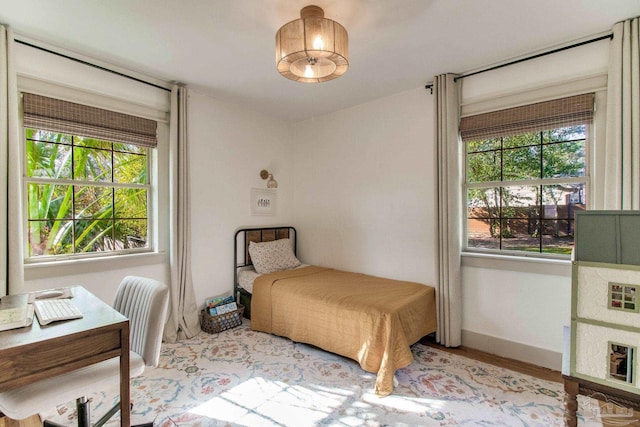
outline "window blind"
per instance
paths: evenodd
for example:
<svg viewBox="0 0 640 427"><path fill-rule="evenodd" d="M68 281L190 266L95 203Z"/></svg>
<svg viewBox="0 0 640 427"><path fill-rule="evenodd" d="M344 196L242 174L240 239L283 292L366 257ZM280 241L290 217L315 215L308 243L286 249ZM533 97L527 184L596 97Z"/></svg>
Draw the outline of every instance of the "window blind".
<svg viewBox="0 0 640 427"><path fill-rule="evenodd" d="M157 122L153 120L66 101L29 93L23 93L23 104L24 126L32 128L94 138L104 140L154 148L157 146Z"/></svg>
<svg viewBox="0 0 640 427"><path fill-rule="evenodd" d="M577 125L592 122L594 112L594 93L590 93L553 100L470 116L462 118L460 124L460 133L463 141L482 140L500 137Z"/></svg>

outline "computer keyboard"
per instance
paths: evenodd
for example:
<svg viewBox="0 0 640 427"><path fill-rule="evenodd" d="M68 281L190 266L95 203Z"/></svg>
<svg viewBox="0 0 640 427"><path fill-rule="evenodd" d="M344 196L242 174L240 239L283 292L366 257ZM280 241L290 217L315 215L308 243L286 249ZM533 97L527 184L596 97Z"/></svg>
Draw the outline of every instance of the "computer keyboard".
<svg viewBox="0 0 640 427"><path fill-rule="evenodd" d="M46 299L42 300L36 300L33 302L35 310L40 325L45 325L55 321L75 319L82 318L83 316L79 309L75 306L71 300L67 299Z"/></svg>

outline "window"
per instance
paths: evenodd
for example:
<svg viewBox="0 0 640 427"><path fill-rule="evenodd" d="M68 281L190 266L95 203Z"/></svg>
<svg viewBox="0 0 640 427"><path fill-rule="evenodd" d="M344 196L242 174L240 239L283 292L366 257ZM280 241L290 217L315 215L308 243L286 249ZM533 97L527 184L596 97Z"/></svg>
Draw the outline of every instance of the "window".
<svg viewBox="0 0 640 427"><path fill-rule="evenodd" d="M151 249L149 228L151 187L149 178L150 166L150 154L155 142L155 121L25 93L24 98L26 207L28 237L28 257L33 259L48 256L84 256L108 253L146 251Z"/></svg>
<svg viewBox="0 0 640 427"><path fill-rule="evenodd" d="M549 254L565 256L570 254L574 243L574 211L586 209L588 176L586 156L590 126L593 119L593 93L572 97L463 118L460 127L465 149L465 182L467 229L467 249L509 252L520 254Z"/></svg>

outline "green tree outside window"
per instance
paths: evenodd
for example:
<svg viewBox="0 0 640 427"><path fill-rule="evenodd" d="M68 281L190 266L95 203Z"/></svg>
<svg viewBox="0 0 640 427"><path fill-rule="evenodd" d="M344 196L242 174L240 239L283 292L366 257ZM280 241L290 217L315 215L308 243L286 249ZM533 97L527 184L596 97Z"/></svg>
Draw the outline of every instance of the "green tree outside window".
<svg viewBox="0 0 640 427"><path fill-rule="evenodd" d="M26 128L26 174L28 225L28 252L30 257L130 250L140 248L149 248L148 237L148 212L149 196L148 173L148 149L134 145L104 141L79 136Z"/></svg>
<svg viewBox="0 0 640 427"><path fill-rule="evenodd" d="M468 248L475 248L570 254L573 246L573 217L575 210L586 209L586 155L587 125L581 125L492 139L466 142L466 177Z"/></svg>

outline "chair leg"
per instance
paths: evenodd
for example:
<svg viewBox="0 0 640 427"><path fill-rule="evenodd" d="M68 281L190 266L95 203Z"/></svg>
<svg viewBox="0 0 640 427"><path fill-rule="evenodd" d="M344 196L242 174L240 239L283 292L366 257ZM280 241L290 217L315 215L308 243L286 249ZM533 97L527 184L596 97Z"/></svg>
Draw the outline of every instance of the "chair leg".
<svg viewBox="0 0 640 427"><path fill-rule="evenodd" d="M80 398L76 399L77 418L77 427L90 427L90 408L89 401L85 396ZM66 426L47 420L43 420L43 427L64 427Z"/></svg>
<svg viewBox="0 0 640 427"><path fill-rule="evenodd" d="M90 407L89 404L89 400L84 396L76 399L76 410L78 413L78 427L91 427L91 417L89 411ZM44 420L42 423L42 427L65 427L64 425L56 423L52 421Z"/></svg>
<svg viewBox="0 0 640 427"><path fill-rule="evenodd" d="M90 409L89 400L84 396L77 399L76 402L78 421L78 427L91 427L90 420Z"/></svg>
<svg viewBox="0 0 640 427"><path fill-rule="evenodd" d="M91 427L90 420L90 411L89 400L85 399L87 397L77 398L76 402L78 418L78 427ZM114 415L120 410L120 404L118 403L111 408L108 412L95 423L93 427L101 427ZM50 421L44 420L43 427L66 427L66 426ZM154 427L154 421L133 425L131 427Z"/></svg>

